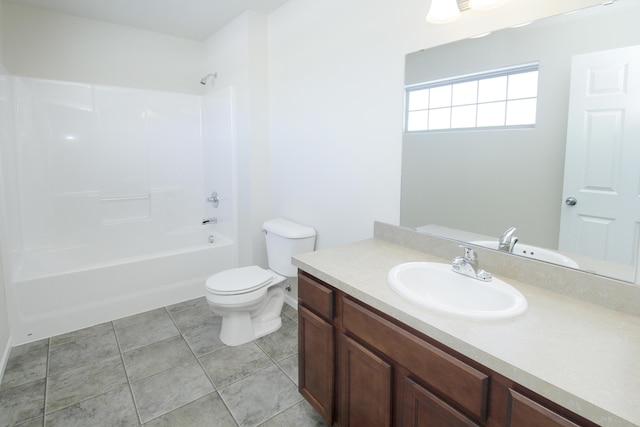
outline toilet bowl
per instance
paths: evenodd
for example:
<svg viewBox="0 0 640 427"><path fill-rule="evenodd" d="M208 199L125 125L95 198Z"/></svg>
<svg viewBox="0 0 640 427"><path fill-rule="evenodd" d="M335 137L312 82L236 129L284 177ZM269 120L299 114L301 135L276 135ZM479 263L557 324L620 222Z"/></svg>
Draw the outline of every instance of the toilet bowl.
<svg viewBox="0 0 640 427"><path fill-rule="evenodd" d="M286 276L292 277L296 275L296 269L291 263L291 257L299 253L313 251L315 242L315 229L282 219L273 219L263 224L267 245L267 253L270 269L265 269L255 265L223 271L213 275L206 280L206 299L212 311L222 316L220 339L225 345L234 346L243 344L276 331L281 327L281 313L284 302L284 288Z"/></svg>
<svg viewBox="0 0 640 427"><path fill-rule="evenodd" d="M231 270L227 270L209 277L206 282L208 304L214 313L221 315L223 319L220 338L223 343L230 346L235 346L243 344L280 329L281 323L281 312L284 302L284 282L286 278L272 271L256 266L250 266Z"/></svg>

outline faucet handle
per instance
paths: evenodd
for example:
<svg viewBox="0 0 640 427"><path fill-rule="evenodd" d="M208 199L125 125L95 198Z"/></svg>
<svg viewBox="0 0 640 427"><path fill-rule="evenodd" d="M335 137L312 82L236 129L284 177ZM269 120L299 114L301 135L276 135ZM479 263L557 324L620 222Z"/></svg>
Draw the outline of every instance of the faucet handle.
<svg viewBox="0 0 640 427"><path fill-rule="evenodd" d="M515 244L517 243L518 239L514 234L516 230L516 227L510 227L501 235L498 241L498 250L511 253L513 250Z"/></svg>
<svg viewBox="0 0 640 427"><path fill-rule="evenodd" d="M464 258L469 261L477 261L478 256L476 252L473 248L467 247L464 245L459 245L459 247L463 248L464 252Z"/></svg>
<svg viewBox="0 0 640 427"><path fill-rule="evenodd" d="M509 239L517 229L518 228L511 226L513 227L510 227L502 234L501 239Z"/></svg>
<svg viewBox="0 0 640 427"><path fill-rule="evenodd" d="M483 281L492 281L492 274L479 267L477 261L478 257L477 252L473 249L464 245L460 245L458 246L464 249L464 256L458 256L454 258L452 267L454 272L458 273Z"/></svg>
<svg viewBox="0 0 640 427"><path fill-rule="evenodd" d="M221 199L216 191L213 191L210 197L206 199L206 201L212 204L214 208L218 208L219 207L219 203Z"/></svg>

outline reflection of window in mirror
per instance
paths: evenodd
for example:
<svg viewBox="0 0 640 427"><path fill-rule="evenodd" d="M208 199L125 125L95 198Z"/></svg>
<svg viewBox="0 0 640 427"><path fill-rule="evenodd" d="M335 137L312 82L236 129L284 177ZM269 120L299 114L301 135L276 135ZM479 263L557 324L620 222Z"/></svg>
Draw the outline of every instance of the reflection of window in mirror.
<svg viewBox="0 0 640 427"><path fill-rule="evenodd" d="M538 85L538 63L505 68L471 75L454 77L442 80L417 84L406 87L405 130L409 132L441 130L454 130L475 128L530 127L535 126Z"/></svg>

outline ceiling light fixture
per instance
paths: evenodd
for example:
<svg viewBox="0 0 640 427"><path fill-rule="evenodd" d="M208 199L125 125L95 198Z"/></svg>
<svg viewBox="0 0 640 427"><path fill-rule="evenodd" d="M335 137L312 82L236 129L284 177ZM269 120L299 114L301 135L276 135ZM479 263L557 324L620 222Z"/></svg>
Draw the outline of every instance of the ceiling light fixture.
<svg viewBox="0 0 640 427"><path fill-rule="evenodd" d="M444 24L452 22L456 20L460 17L462 11L469 9L479 11L489 10L497 8L507 3L510 0L432 0L430 8L426 18L427 21L434 24Z"/></svg>
<svg viewBox="0 0 640 427"><path fill-rule="evenodd" d="M427 21L434 24L443 24L455 21L460 17L460 11L456 0L432 0L431 6L426 17Z"/></svg>

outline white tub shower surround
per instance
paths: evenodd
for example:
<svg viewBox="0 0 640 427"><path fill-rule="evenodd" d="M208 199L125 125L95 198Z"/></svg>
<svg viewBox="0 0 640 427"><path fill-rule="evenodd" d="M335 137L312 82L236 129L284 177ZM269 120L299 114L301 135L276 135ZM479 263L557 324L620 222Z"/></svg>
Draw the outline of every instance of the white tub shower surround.
<svg viewBox="0 0 640 427"><path fill-rule="evenodd" d="M10 270L10 293L14 302L14 345L202 295L204 279L213 273L236 266L234 206L234 165L233 90L229 88L201 96L5 76L8 81L9 122L14 123L13 133L2 140L3 167L7 212L7 243L11 259L4 263ZM204 200L214 189L224 198L217 209ZM216 216L219 224L202 225L202 219Z"/></svg>
<svg viewBox="0 0 640 427"><path fill-rule="evenodd" d="M57 270L62 266L76 265L78 259L86 260L88 264L47 275L24 274L22 270L12 283L15 301L20 311L21 325L17 328L16 337L28 341L77 329L79 323L87 326L189 299L203 295L203 283L209 275L234 266L234 246L231 240L217 235L214 243L208 243L209 232L205 230L194 230L194 235L182 234L185 246L160 252L152 248L147 254L92 263L91 254L81 248L39 253L25 257L23 266L41 269L43 273L49 268ZM120 255L120 248L111 248L116 252L114 256ZM200 237L200 242L193 244L194 237Z"/></svg>

